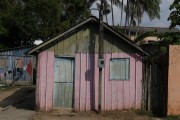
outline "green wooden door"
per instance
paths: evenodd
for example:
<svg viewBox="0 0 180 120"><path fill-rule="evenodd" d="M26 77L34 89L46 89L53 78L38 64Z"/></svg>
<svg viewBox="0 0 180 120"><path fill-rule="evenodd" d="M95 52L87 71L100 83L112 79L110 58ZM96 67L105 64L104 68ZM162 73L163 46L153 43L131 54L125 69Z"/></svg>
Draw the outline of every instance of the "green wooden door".
<svg viewBox="0 0 180 120"><path fill-rule="evenodd" d="M54 68L55 70L54 79L54 83L53 100L53 106L55 107L68 108L72 108L73 106L73 96L74 90L73 92L74 82L74 59L66 58L55 58Z"/></svg>

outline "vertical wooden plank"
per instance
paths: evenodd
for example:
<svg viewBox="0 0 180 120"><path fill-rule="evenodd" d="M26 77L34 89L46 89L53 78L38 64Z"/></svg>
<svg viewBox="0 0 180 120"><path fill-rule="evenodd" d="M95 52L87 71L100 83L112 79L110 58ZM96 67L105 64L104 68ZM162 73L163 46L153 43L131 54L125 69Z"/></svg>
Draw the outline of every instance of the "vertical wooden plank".
<svg viewBox="0 0 180 120"><path fill-rule="evenodd" d="M108 74L107 71L108 67L106 63L107 63L108 59L107 61L107 55L109 54L104 54L105 63L104 72L104 87L103 92L104 90L104 95L103 99L104 101L104 105L103 103L104 109L102 110L106 110L106 85L107 81L106 74Z"/></svg>
<svg viewBox="0 0 180 120"><path fill-rule="evenodd" d="M47 66L47 51L43 51L45 52L40 53L39 57L40 56L39 60L40 58L40 72L39 70L40 80L39 78L40 83L39 88L40 86L40 91L39 92L41 93L40 97L39 101L40 99L40 110L44 111L45 109L45 104L46 106L45 102L46 104L46 82L47 78L46 74L47 75L46 71L47 67L46 64Z"/></svg>
<svg viewBox="0 0 180 120"><path fill-rule="evenodd" d="M117 84L115 85L119 86L116 88L118 89L117 96L118 103L117 104L117 108L118 110L122 110L124 107L124 81L122 80L117 80ZM120 53L117 54L117 55L112 58L124 58L124 55ZM120 65L119 67L121 67Z"/></svg>
<svg viewBox="0 0 180 120"><path fill-rule="evenodd" d="M152 110L151 109L151 65L150 65L148 79L148 111ZM137 100L136 102L136 107L137 105ZM137 85L137 87L138 87L138 86ZM136 97L136 99L137 99L137 98ZM163 101L162 100L162 102L163 102Z"/></svg>
<svg viewBox="0 0 180 120"><path fill-rule="evenodd" d="M129 76L129 80L124 80L123 83L123 109L130 109L130 83L131 79ZM121 57L124 58L130 58L131 60L130 56L124 53L120 53ZM128 73L128 72L131 72L131 70L128 71L129 70L127 70L124 71ZM130 59L129 63L130 65L130 61L131 61ZM124 76L125 78L127 77L125 76ZM131 65L130 68L131 69ZM126 66L125 67L126 69ZM132 73L129 73L130 74Z"/></svg>
<svg viewBox="0 0 180 120"><path fill-rule="evenodd" d="M35 94L36 108L37 106L36 110L39 110L40 108L40 95L41 97L40 88L40 82L41 84L40 77L40 64L41 54L39 54L38 57L37 69L36 80L36 89ZM12 64L12 61L11 62Z"/></svg>
<svg viewBox="0 0 180 120"><path fill-rule="evenodd" d="M75 111L79 111L80 109L80 102L79 104L80 100L80 82L81 76L80 78L81 74L81 70L80 72L81 64L81 58L79 57L81 57L79 53L76 53L75 58L75 86L74 91L75 89L74 94L75 92L74 97L75 95L74 100L74 105Z"/></svg>
<svg viewBox="0 0 180 120"><path fill-rule="evenodd" d="M104 100L105 96L105 89L104 91L105 87L105 66L102 70L102 92L101 105L101 109L104 110L105 108L105 98ZM103 54L105 60L106 55L105 57L105 54Z"/></svg>
<svg viewBox="0 0 180 120"><path fill-rule="evenodd" d="M135 106L135 58L134 53L131 58L130 56L130 108L134 108Z"/></svg>
<svg viewBox="0 0 180 120"><path fill-rule="evenodd" d="M98 110L98 88L99 82L99 78L98 74L99 76L98 62L98 54L95 54L95 64L94 77L94 82L95 88L94 86L95 92L95 110Z"/></svg>
<svg viewBox="0 0 180 120"><path fill-rule="evenodd" d="M118 87L118 83L122 81L119 80L114 80L110 81L112 82L112 94L111 92L112 96L112 110L114 110L118 109L118 92L119 94ZM118 58L119 57L118 53L112 53L112 58ZM118 67L116 66L115 66L113 67Z"/></svg>
<svg viewBox="0 0 180 120"><path fill-rule="evenodd" d="M52 104L53 98L52 100L53 96L53 88L54 74L54 52L48 52L47 55L47 62L46 66L47 64L47 70L46 68L47 73L46 71L47 76L47 80L46 91L46 111L48 111L52 109Z"/></svg>
<svg viewBox="0 0 180 120"><path fill-rule="evenodd" d="M124 104L123 102L123 108L126 109L131 109L130 106L130 81L127 80L123 82L123 92L124 90L123 98L124 96L123 100Z"/></svg>
<svg viewBox="0 0 180 120"><path fill-rule="evenodd" d="M106 54L105 69L105 110L111 110L111 105L112 107L111 103L112 105L111 98L112 100L111 93L111 80L109 80L110 76L109 74L110 70L109 72L110 64L109 65L110 62L111 54Z"/></svg>
<svg viewBox="0 0 180 120"><path fill-rule="evenodd" d="M63 84L65 84L65 90L64 97L65 95L65 99L64 103L65 101L65 106L63 107L70 107L72 99L70 101L69 95L71 94L70 87L70 83L69 83L71 79L72 74L71 73L71 61L69 60L63 60L65 67L64 73L65 77L65 82L67 82Z"/></svg>
<svg viewBox="0 0 180 120"><path fill-rule="evenodd" d="M85 110L85 106L86 102L85 104L86 100L86 80L85 82L86 78L85 80L86 68L86 54L81 54L81 84L80 88L81 86L80 97L80 102L81 106L80 104L80 110L83 111Z"/></svg>
<svg viewBox="0 0 180 120"><path fill-rule="evenodd" d="M54 82L53 80L54 84L53 95L53 107L59 106L58 105L57 99L60 97L58 97L59 95L59 91L58 84L55 82L58 81L58 76L59 78L58 73L59 75L58 71L59 73L58 67L58 63L57 59L55 59L54 68Z"/></svg>
<svg viewBox="0 0 180 120"><path fill-rule="evenodd" d="M94 54L89 54L90 56L88 57L90 57L89 61L90 59L89 64L89 72L90 70L89 74L90 86L89 85L90 89L90 109L93 110L95 109L95 80L94 82L95 78L94 80L95 76L94 78L95 70L95 54L93 53Z"/></svg>
<svg viewBox="0 0 180 120"><path fill-rule="evenodd" d="M91 66L90 62L91 58L90 59L90 54L87 53L86 57L87 55L87 60L86 58L87 62L87 63L86 67L87 65L86 69L87 67L86 74L86 111L89 110L90 110L91 106L90 108L91 104L90 106L91 102L90 103L91 100L91 96L89 95L91 95L90 91L91 93L90 84L91 80L92 82L91 78L90 74L91 76L91 71L90 66Z"/></svg>
<svg viewBox="0 0 180 120"><path fill-rule="evenodd" d="M69 92L70 90L69 99L69 103L70 101L69 107L73 108L71 107L73 107L73 102L72 104L73 98L74 89L73 91L74 85L74 60L71 59L70 62L70 70L69 70L71 73L70 81L71 80L69 83Z"/></svg>
<svg viewBox="0 0 180 120"><path fill-rule="evenodd" d="M139 56L136 63L137 64L136 67L137 65L136 70L136 82L137 80L136 85L136 90L137 88L136 93L136 108L139 109L141 108L141 104L142 90L142 78L143 80L142 75L143 77L142 68L142 58L143 57Z"/></svg>
<svg viewBox="0 0 180 120"><path fill-rule="evenodd" d="M57 44L58 46L58 54L56 55L63 55L64 51L64 46L63 41L61 41Z"/></svg>
<svg viewBox="0 0 180 120"><path fill-rule="evenodd" d="M58 54L58 44L55 44L54 47L54 51L57 56Z"/></svg>
<svg viewBox="0 0 180 120"><path fill-rule="evenodd" d="M71 36L70 39L70 54L71 56L75 56L76 46L76 38L75 34Z"/></svg>

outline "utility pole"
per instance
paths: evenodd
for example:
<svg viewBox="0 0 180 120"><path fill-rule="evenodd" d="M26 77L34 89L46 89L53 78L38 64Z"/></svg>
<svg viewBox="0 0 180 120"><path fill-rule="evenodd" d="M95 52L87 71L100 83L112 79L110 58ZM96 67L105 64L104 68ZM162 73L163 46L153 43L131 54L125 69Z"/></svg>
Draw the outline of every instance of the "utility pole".
<svg viewBox="0 0 180 120"><path fill-rule="evenodd" d="M102 95L102 70L104 66L104 58L103 60L104 56L103 58L104 44L104 39L103 41L104 37L103 24L103 16L104 4L104 0L101 0L101 2L99 14L99 21L100 25L99 30L99 58L98 62L99 66L98 64L99 68L99 89L98 94L99 92L98 99L98 113L101 113L101 109L102 103L101 105Z"/></svg>

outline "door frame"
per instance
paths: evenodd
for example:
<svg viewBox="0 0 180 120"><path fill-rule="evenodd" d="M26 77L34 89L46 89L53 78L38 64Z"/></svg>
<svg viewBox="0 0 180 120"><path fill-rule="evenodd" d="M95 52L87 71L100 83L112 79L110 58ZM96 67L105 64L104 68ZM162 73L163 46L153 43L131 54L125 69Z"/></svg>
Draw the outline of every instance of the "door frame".
<svg viewBox="0 0 180 120"><path fill-rule="evenodd" d="M65 56L55 55L54 58L55 58L54 61L54 66L55 64L55 59L57 58L62 59L66 59L73 60L74 63L73 66L74 64L73 68L74 66L73 73L73 90L72 103L72 108L76 107L75 106L75 102L74 104L75 98L75 57L71 56ZM54 86L53 89L53 101L52 102L54 102ZM55 78L54 78L53 83L54 85L54 82ZM55 76L55 75L54 74L54 76ZM55 103L53 103L53 104L54 104ZM53 106L54 108L54 105Z"/></svg>

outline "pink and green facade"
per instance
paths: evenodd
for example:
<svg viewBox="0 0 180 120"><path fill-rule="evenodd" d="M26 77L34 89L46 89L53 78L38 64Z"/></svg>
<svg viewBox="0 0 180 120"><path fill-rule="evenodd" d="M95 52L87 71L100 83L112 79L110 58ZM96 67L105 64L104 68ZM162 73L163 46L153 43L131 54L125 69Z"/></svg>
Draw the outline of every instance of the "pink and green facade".
<svg viewBox="0 0 180 120"><path fill-rule="evenodd" d="M90 17L66 31L51 39L30 50L27 54L36 54L38 59L37 68L36 100L36 105L38 110L45 111L49 111L55 108L72 108L76 111L81 111L98 110L98 89L99 81L98 54L99 45L98 42L98 32L99 26L98 19L94 17ZM136 109L141 109L142 87L142 56L148 54L126 37L109 26L104 23L104 50L103 54L104 58L104 67L102 70L102 106L102 110L113 110Z"/></svg>

